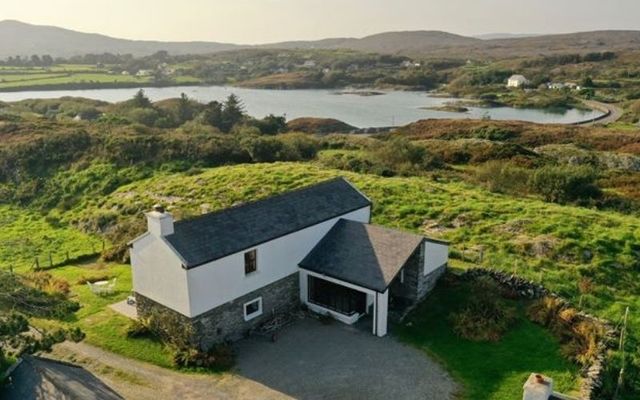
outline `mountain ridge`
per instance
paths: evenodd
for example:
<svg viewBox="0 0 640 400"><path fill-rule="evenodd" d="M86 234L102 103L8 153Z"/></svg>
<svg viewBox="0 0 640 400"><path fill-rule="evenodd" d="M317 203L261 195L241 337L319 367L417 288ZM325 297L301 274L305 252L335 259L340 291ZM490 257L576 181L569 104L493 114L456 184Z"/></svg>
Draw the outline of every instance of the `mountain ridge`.
<svg viewBox="0 0 640 400"><path fill-rule="evenodd" d="M85 33L54 26L34 25L14 20L2 20L0 24L0 37L8 37L12 39L0 42L0 59L16 56L24 56L48 54L55 57L68 57L93 53L132 54L136 56L146 56L163 49L173 55L204 54L235 50L255 48L278 49L346 49L365 52L415 56L500 58L572 52L579 53L597 51L640 50L640 31L624 30L610 30L544 35L494 34L500 37L492 38L470 37L436 30L402 31L383 32L359 38L346 37L328 38L317 40L297 40L255 45L202 41L167 42L151 40L133 40L116 38L96 33Z"/></svg>

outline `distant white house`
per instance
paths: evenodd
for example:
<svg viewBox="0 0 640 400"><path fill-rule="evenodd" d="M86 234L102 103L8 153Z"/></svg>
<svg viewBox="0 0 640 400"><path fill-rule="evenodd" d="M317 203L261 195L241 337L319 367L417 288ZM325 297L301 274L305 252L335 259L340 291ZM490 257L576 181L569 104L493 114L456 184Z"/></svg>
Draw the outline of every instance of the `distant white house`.
<svg viewBox="0 0 640 400"><path fill-rule="evenodd" d="M351 325L363 317L374 335L386 336L388 314L399 304L415 304L431 291L447 266L448 256L447 243L417 235L370 224L372 202L346 179L338 178L261 200L174 223L172 215L159 206L147 214L148 232L130 243L133 283L139 316L166 315L166 324L180 323L193 328L193 341L203 348L209 348L216 343L239 338L280 313L294 311L305 305L308 310L330 316ZM156 326L159 330L169 332L168 327Z"/></svg>
<svg viewBox="0 0 640 400"><path fill-rule="evenodd" d="M316 67L317 64L316 63L314 60L306 60L302 65L303 68L312 68Z"/></svg>
<svg viewBox="0 0 640 400"><path fill-rule="evenodd" d="M528 84L529 80L525 77L523 75L519 75L515 74L517 75L513 75L508 79L507 86L508 87L519 88L524 86Z"/></svg>
<svg viewBox="0 0 640 400"><path fill-rule="evenodd" d="M153 75L153 72L155 71L144 69L140 69L136 74L136 76L141 77L147 77Z"/></svg>

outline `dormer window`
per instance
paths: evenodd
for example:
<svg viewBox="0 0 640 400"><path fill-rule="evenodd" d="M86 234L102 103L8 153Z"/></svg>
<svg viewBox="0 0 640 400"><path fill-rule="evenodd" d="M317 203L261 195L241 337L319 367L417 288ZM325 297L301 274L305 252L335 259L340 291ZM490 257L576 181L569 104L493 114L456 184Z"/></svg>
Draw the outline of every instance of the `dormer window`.
<svg viewBox="0 0 640 400"><path fill-rule="evenodd" d="M245 275L248 275L257 271L257 250L255 249L244 253L245 269Z"/></svg>

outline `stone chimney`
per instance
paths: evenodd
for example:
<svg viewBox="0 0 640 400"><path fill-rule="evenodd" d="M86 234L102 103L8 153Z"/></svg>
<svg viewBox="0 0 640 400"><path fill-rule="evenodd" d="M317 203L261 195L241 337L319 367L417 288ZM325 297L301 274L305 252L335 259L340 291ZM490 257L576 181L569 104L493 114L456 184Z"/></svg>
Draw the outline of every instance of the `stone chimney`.
<svg viewBox="0 0 640 400"><path fill-rule="evenodd" d="M166 212L163 206L157 204L153 206L153 210L147 213L146 214L148 226L148 231L152 234L159 236L166 236L174 233L174 222L173 217L170 213Z"/></svg>
<svg viewBox="0 0 640 400"><path fill-rule="evenodd" d="M529 377L525 383L523 387L524 391L523 396L523 400L548 400L551 396L553 392L553 379L547 377L540 374L532 373Z"/></svg>

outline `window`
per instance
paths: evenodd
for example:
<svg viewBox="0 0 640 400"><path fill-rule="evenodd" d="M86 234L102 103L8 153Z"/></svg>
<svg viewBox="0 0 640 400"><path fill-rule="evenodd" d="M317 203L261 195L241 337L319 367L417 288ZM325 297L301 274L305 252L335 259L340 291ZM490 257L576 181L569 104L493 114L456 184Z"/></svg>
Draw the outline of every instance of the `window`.
<svg viewBox="0 0 640 400"><path fill-rule="evenodd" d="M247 321L259 316L262 314L262 298L260 297L244 304L244 320Z"/></svg>
<svg viewBox="0 0 640 400"><path fill-rule="evenodd" d="M244 254L245 268L245 275L247 275L257 271L257 250L253 250L249 251Z"/></svg>

